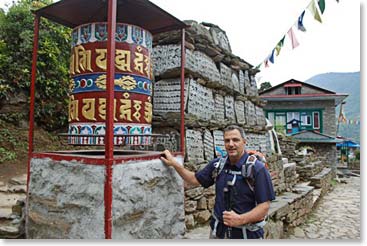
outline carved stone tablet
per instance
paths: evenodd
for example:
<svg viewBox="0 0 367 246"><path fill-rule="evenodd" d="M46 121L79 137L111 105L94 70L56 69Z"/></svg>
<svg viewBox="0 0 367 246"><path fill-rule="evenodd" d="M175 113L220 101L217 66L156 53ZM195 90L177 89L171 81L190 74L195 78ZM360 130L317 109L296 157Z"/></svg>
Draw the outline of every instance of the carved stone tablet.
<svg viewBox="0 0 367 246"><path fill-rule="evenodd" d="M246 122L245 115L245 111L244 102L240 101L235 101L235 111L237 122L237 123L241 124L245 124Z"/></svg>
<svg viewBox="0 0 367 246"><path fill-rule="evenodd" d="M242 70L239 70L239 85L240 93L245 94L245 76Z"/></svg>
<svg viewBox="0 0 367 246"><path fill-rule="evenodd" d="M225 105L225 118L229 120L231 122L235 122L235 118L234 105L234 98L232 96L228 96L228 95L224 97Z"/></svg>
<svg viewBox="0 0 367 246"><path fill-rule="evenodd" d="M226 153L224 142L224 138L223 131L219 130L213 130L214 145L215 153L216 157L220 157L219 154L221 153L225 155Z"/></svg>
<svg viewBox="0 0 367 246"><path fill-rule="evenodd" d="M209 160L207 161L214 159L214 141L213 137L211 133L208 129L205 129L204 132L203 136L204 142L204 154L205 160Z"/></svg>
<svg viewBox="0 0 367 246"><path fill-rule="evenodd" d="M198 162L203 162L204 160L204 152L202 134L200 131L192 130L188 129L187 131L186 129L186 145L187 161Z"/></svg>
<svg viewBox="0 0 367 246"><path fill-rule="evenodd" d="M180 112L180 83L181 83L179 78L175 79L171 79L161 80L154 83L153 90L154 91L153 98L153 110L154 114L162 115L171 112ZM185 105L187 105L188 93L187 93L189 85L189 79L185 79Z"/></svg>
<svg viewBox="0 0 367 246"><path fill-rule="evenodd" d="M190 80L190 83L188 99L188 108L187 112L195 116L199 119L205 120L209 120L213 118L214 116L214 100L213 93L211 89L203 86L198 83L194 80Z"/></svg>
<svg viewBox="0 0 367 246"><path fill-rule="evenodd" d="M240 92L240 85L238 76L236 71L232 70L232 74L231 78L233 87L233 91L234 90L238 92Z"/></svg>
<svg viewBox="0 0 367 246"><path fill-rule="evenodd" d="M214 94L215 108L215 119L218 120L224 120L225 116L224 98L222 95L218 94Z"/></svg>
<svg viewBox="0 0 367 246"><path fill-rule="evenodd" d="M232 71L229 67L222 63L220 63L220 69L221 85L225 86L230 89L233 89L232 76Z"/></svg>

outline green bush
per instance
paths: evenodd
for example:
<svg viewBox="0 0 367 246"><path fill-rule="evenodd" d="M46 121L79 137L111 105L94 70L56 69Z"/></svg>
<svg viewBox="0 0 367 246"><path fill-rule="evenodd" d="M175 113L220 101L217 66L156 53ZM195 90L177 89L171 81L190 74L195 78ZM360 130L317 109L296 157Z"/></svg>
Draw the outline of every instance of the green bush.
<svg viewBox="0 0 367 246"><path fill-rule="evenodd" d="M67 97L69 76L68 73L70 53L70 29L41 18L39 36L39 49L38 53L36 91L35 119L38 124L48 130L53 130L66 126L67 122ZM6 13L2 9L0 12L0 70L5 72L0 73L0 99L5 99L22 90L29 96L30 86L33 45L33 29L34 17L31 10L37 9L53 2L49 0L38 1L20 0L19 2L12 5Z"/></svg>

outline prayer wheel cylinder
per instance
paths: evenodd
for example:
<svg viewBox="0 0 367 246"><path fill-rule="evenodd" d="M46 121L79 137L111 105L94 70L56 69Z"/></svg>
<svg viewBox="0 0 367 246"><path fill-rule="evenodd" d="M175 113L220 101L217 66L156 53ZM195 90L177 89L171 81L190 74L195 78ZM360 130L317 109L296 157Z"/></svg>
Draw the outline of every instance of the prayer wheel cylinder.
<svg viewBox="0 0 367 246"><path fill-rule="evenodd" d="M152 131L152 66L151 62L152 36L148 31L133 25L122 23L117 23L115 33L116 49L114 61L115 68L114 89L114 145L150 145L150 137L141 135L150 135ZM68 143L74 145L104 145L104 137L106 129L105 123L107 106L106 101L107 95L106 91L107 49L107 23L103 22L83 24L72 31L72 44L70 68L70 87Z"/></svg>

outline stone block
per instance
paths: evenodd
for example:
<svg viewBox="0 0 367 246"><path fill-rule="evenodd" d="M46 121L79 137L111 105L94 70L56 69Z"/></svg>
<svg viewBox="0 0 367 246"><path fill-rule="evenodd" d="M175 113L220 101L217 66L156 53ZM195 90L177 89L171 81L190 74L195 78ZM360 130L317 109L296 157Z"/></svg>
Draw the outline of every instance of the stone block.
<svg viewBox="0 0 367 246"><path fill-rule="evenodd" d="M220 121L224 120L225 118L225 114L224 97L222 95L218 94L214 94L215 110L214 109L215 116L215 120Z"/></svg>
<svg viewBox="0 0 367 246"><path fill-rule="evenodd" d="M234 104L234 100L233 96L230 96L228 95L224 97L225 111L225 119L229 120L229 122L234 123L235 123L235 115Z"/></svg>
<svg viewBox="0 0 367 246"><path fill-rule="evenodd" d="M214 141L213 137L211 133L208 129L205 129L204 132L203 136L204 144L204 154L205 160L209 161L213 159L214 159Z"/></svg>
<svg viewBox="0 0 367 246"><path fill-rule="evenodd" d="M196 162L196 163L205 161L204 160L204 147L203 142L202 133L199 131L188 129L187 129L185 133L186 133L186 160L192 162Z"/></svg>
<svg viewBox="0 0 367 246"><path fill-rule="evenodd" d="M245 112L244 103L244 102L236 100L235 103L235 111L237 123L242 124L246 124Z"/></svg>

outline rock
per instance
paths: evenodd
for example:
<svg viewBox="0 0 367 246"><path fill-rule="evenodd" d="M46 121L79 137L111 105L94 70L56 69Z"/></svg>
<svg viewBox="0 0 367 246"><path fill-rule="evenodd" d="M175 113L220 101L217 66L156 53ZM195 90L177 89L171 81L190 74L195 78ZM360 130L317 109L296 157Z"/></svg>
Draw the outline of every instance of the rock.
<svg viewBox="0 0 367 246"><path fill-rule="evenodd" d="M195 227L195 222L193 214L188 214L190 215L186 215L185 218L185 224L187 229L191 229Z"/></svg>
<svg viewBox="0 0 367 246"><path fill-rule="evenodd" d="M294 229L294 236L298 238L303 238L305 237L305 233L304 232L301 228L297 227Z"/></svg>
<svg viewBox="0 0 367 246"><path fill-rule="evenodd" d="M4 226L0 226L0 238L4 238L13 239L17 238L21 235L20 234L19 226L15 225L8 225Z"/></svg>
<svg viewBox="0 0 367 246"><path fill-rule="evenodd" d="M27 183L27 174L25 174L23 175L17 176L13 178L9 181L9 184L14 185L26 185Z"/></svg>
<svg viewBox="0 0 367 246"><path fill-rule="evenodd" d="M0 219L9 219L12 213L12 209L8 207L4 208L1 208L0 206Z"/></svg>
<svg viewBox="0 0 367 246"><path fill-rule="evenodd" d="M197 222L198 223L202 224L207 222L211 216L211 213L207 210L203 210L205 211L199 211L201 212L194 213L194 217Z"/></svg>

